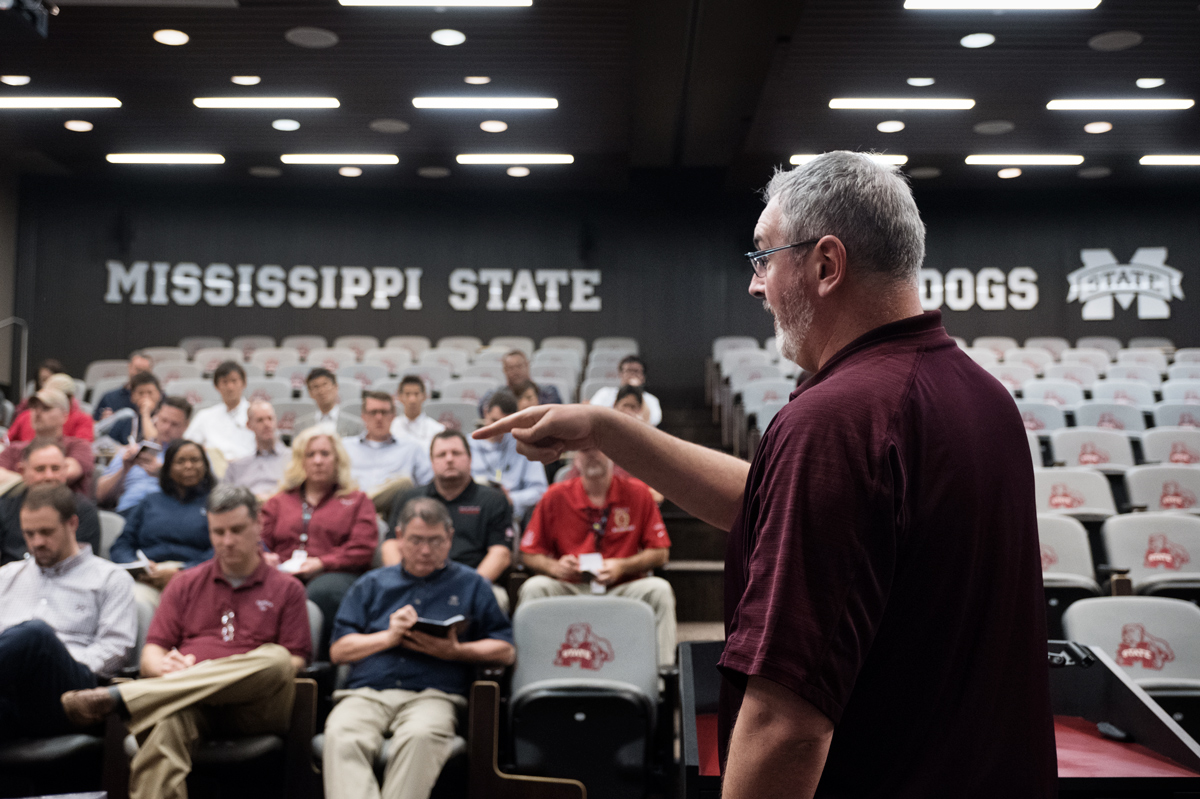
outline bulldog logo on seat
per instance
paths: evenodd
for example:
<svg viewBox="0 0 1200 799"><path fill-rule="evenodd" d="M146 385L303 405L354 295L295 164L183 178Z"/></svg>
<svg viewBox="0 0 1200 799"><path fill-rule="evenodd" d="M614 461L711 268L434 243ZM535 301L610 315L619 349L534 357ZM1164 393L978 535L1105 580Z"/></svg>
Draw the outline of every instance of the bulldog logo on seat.
<svg viewBox="0 0 1200 799"><path fill-rule="evenodd" d="M1151 534L1148 540L1148 546L1144 559L1144 566L1148 568L1155 568L1160 567L1172 570L1179 570L1182 566L1190 561L1190 557L1185 549L1180 545L1170 542L1165 534Z"/></svg>
<svg viewBox="0 0 1200 799"><path fill-rule="evenodd" d="M1184 490L1176 481L1168 481L1163 484L1162 494L1160 498L1160 507L1169 510L1180 510L1190 508L1195 505L1195 497L1191 492Z"/></svg>
<svg viewBox="0 0 1200 799"><path fill-rule="evenodd" d="M1069 490L1067 484L1053 484L1048 502L1050 508L1059 509L1070 509L1082 506L1084 503L1083 497Z"/></svg>
<svg viewBox="0 0 1200 799"><path fill-rule="evenodd" d="M1117 664L1124 666L1131 666L1140 663L1144 669L1161 670L1165 664L1174 660L1175 656L1170 646L1166 641L1148 633L1143 625L1137 622L1123 625L1120 644L1117 648Z"/></svg>
<svg viewBox="0 0 1200 799"><path fill-rule="evenodd" d="M1079 465L1096 465L1110 462L1108 453L1097 448L1095 444L1091 442L1087 442L1082 445L1078 458Z"/></svg>
<svg viewBox="0 0 1200 799"><path fill-rule="evenodd" d="M605 662L612 661L616 655L609 641L594 634L589 623L579 622L569 626L565 640L556 654L553 665L567 667L577 664L582 668L592 670L599 670Z"/></svg>
<svg viewBox="0 0 1200 799"><path fill-rule="evenodd" d="M1052 546L1043 543L1040 546L1042 570L1046 571L1052 566L1058 563L1058 558L1057 554Z"/></svg>
<svg viewBox="0 0 1200 799"><path fill-rule="evenodd" d="M1175 442L1172 445L1168 460L1170 463L1185 464L1192 464L1200 462L1200 454L1191 450L1182 442Z"/></svg>

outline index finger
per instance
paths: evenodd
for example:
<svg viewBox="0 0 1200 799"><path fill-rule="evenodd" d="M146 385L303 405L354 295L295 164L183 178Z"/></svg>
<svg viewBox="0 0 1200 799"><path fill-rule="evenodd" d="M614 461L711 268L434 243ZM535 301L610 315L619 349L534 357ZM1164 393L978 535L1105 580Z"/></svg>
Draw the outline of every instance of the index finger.
<svg viewBox="0 0 1200 799"><path fill-rule="evenodd" d="M554 405L540 405L531 407L505 417L491 424L476 430L471 434L474 439L483 439L509 432L515 429L533 427Z"/></svg>

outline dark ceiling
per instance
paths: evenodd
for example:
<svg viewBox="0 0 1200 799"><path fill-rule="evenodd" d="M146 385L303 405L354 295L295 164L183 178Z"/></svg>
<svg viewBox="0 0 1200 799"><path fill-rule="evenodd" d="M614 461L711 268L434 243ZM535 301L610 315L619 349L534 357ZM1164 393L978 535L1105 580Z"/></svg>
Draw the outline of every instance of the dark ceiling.
<svg viewBox="0 0 1200 799"><path fill-rule="evenodd" d="M30 75L28 86L0 86L0 96L56 94L117 96L124 107L112 110L0 110L0 155L25 172L249 182L252 166L282 167L282 184L341 181L335 167L281 166L278 156L286 152L378 152L398 154L399 167L366 167L360 181L374 186L426 184L416 168L446 165L452 174L437 183L448 188L513 185L548 188L620 188L636 170L708 169L733 188L761 185L768 171L794 153L844 148L907 154L910 167L938 167L942 176L922 181L929 186L1079 185L1076 167L1031 167L1019 181L1000 181L994 167L965 166L964 155L982 152L1072 153L1086 156L1085 166L1111 167L1110 184L1200 184L1200 168L1149 168L1136 163L1145 153L1200 153L1200 110L1141 113L1047 112L1045 102L1056 97L1196 97L1200 92L1200 11L1195 0L1104 0L1096 10L1060 12L942 12L905 10L900 0L534 0L533 7L476 9L342 8L333 0L242 0L237 7L194 7L222 0L137 0L137 6L103 0L63 0L47 40L0 40L0 74ZM561 107L547 111L441 111L413 109L411 97L437 94L555 96ZM336 95L342 107L332 110L200 110L190 102L196 95ZM978 103L971 111L830 111L827 101L836 96L972 97ZM516 181L497 166L458 166L456 152L572 152L574 165L535 167L529 177ZM109 166L106 152L219 151L227 160L222 167ZM298 25L326 28L341 37L336 47L301 49L285 41L284 32ZM1090 37L1112 30L1137 30L1143 43L1116 53L1089 49ZM161 27L182 30L192 38L184 47L163 46L150 38ZM468 39L456 48L434 44L428 34L438 28L458 28ZM374 133L367 124L378 117L405 120L412 128L403 134ZM972 126L988 120L1011 120L1015 129L1005 135L981 136ZM959 46L963 34L992 32L996 44L976 51ZM508 131L490 135L477 127L484 118L505 120ZM96 129L82 134L63 129L66 119L87 119ZM1114 123L1110 133L1089 135L1082 124L1099 119ZM280 117L301 121L296 132L276 132L269 123ZM892 118L907 123L900 133L879 133L874 126ZM1140 90L1133 81L1146 77L1166 79L1160 89ZM234 86L231 75L261 75L258 86ZM904 80L917 76L937 79L929 88L912 88ZM490 75L487 86L464 85L465 75Z"/></svg>

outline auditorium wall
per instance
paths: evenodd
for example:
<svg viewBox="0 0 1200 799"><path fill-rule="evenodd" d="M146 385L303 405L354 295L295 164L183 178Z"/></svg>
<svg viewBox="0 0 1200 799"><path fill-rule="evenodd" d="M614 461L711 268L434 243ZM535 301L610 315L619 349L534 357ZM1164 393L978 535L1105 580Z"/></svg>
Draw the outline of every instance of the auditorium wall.
<svg viewBox="0 0 1200 799"><path fill-rule="evenodd" d="M317 189L183 184L97 184L77 180L38 178L22 184L16 308L33 324L32 358L58 356L77 374L93 358L122 357L137 346L170 344L187 335L264 333L278 337L294 333L396 335L525 335L636 336L642 343L654 385L675 390L698 385L712 337L727 334L771 335L770 319L746 290L751 271L743 258L761 204L751 194L736 196L703 182L679 188L645 178L623 193L554 195L529 191L462 195L449 191L393 192L336 184ZM1194 194L1090 188L1067 192L942 192L921 188L917 196L930 231L922 289L925 306L942 308L949 332L969 338L979 335L1166 335L1182 344L1200 345L1194 305L1200 276L1200 202Z"/></svg>

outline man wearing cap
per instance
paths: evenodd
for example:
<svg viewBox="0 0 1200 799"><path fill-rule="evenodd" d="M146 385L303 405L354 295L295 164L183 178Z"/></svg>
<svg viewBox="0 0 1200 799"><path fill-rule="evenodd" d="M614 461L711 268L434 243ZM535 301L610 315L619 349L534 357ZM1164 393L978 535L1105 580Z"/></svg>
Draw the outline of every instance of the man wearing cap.
<svg viewBox="0 0 1200 799"><path fill-rule="evenodd" d="M130 408L136 411L137 407L132 400L130 383L104 394L96 404L93 417L97 422L124 408ZM149 372L153 367L153 360L140 351L132 354L128 362L128 377L131 382L135 375L141 372Z"/></svg>
<svg viewBox="0 0 1200 799"><path fill-rule="evenodd" d="M81 409L75 397L76 385L74 379L65 373L56 373L43 382L42 388L52 388L57 389L67 395L69 402L69 411L63 425L63 434L89 442L94 441L94 429L91 417ZM16 416L8 431L9 442L31 441L36 434L32 424L32 415L28 408Z"/></svg>
<svg viewBox="0 0 1200 799"><path fill-rule="evenodd" d="M57 388L44 387L31 397L29 406L32 417L32 425L38 437L48 438L58 443L67 456L66 471L66 485L77 493L87 496L91 495L93 460L91 447L87 441L64 435L63 428L70 410L70 398ZM21 460L21 453L29 442L17 442L0 452L0 482L17 477Z"/></svg>

